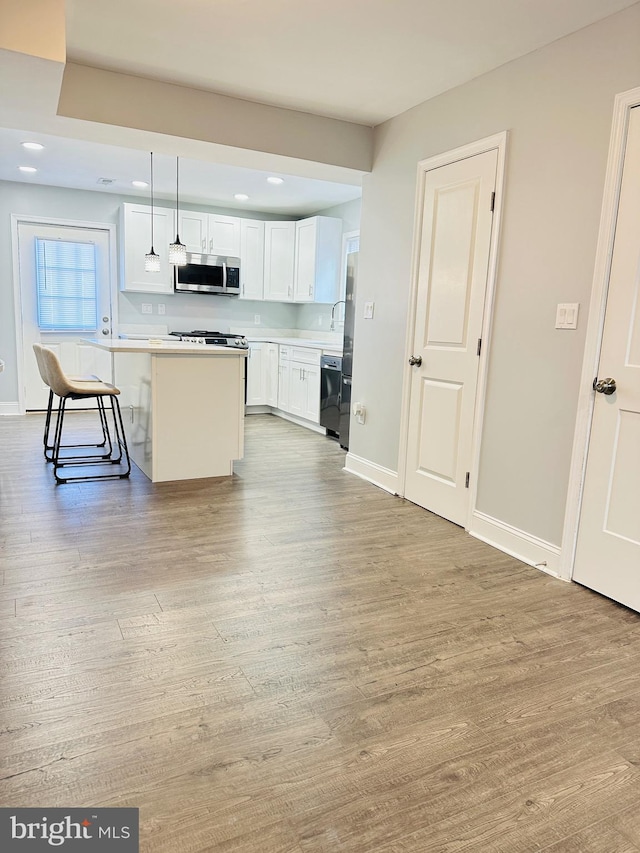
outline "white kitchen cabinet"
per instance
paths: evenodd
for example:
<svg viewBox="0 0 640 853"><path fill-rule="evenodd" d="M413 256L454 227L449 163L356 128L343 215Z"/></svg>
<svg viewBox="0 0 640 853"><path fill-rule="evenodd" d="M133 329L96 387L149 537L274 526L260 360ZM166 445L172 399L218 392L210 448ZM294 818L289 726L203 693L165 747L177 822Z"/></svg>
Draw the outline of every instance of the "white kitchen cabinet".
<svg viewBox="0 0 640 853"><path fill-rule="evenodd" d="M266 387L266 344L262 342L250 342L246 364L247 374L246 406L265 405L267 396Z"/></svg>
<svg viewBox="0 0 640 853"><path fill-rule="evenodd" d="M265 226L264 269L264 299L271 301L293 301L294 266L296 223L292 221L266 221Z"/></svg>
<svg viewBox="0 0 640 853"><path fill-rule="evenodd" d="M342 230L342 220L332 217L316 216L296 222L294 293L294 302L317 302L332 303L339 299L339 276L341 264Z"/></svg>
<svg viewBox="0 0 640 853"><path fill-rule="evenodd" d="M279 350L278 392L278 399L277 407L284 412L289 412L289 406L290 368L290 347L280 345Z"/></svg>
<svg viewBox="0 0 640 853"><path fill-rule="evenodd" d="M319 423L320 397L320 367L302 362L290 361L289 407L288 412L314 423Z"/></svg>
<svg viewBox="0 0 640 853"><path fill-rule="evenodd" d="M208 214L191 211L180 211L178 233L182 242L186 245L187 252L200 253L205 253L207 250L208 238Z"/></svg>
<svg viewBox="0 0 640 853"><path fill-rule="evenodd" d="M256 220L242 219L240 235L240 279L241 283L240 298L250 300L262 300L264 291L264 222Z"/></svg>
<svg viewBox="0 0 640 853"><path fill-rule="evenodd" d="M160 258L160 272L145 272L145 255L151 250L151 206L124 203L121 207L120 218L121 291L152 293L164 295L173 294L173 268L168 261L168 247L175 237L174 224L175 218L173 209L154 207L153 221L154 225L154 249Z"/></svg>
<svg viewBox="0 0 640 853"><path fill-rule="evenodd" d="M282 410L298 417L319 424L320 398L320 350L296 346L286 347L280 346L280 383L278 401L278 407Z"/></svg>
<svg viewBox="0 0 640 853"><path fill-rule="evenodd" d="M188 252L202 253L236 257L240 257L241 229L241 220L237 217L232 217L219 214L211 214L195 211L180 211L179 216L179 224L178 233Z"/></svg>
<svg viewBox="0 0 640 853"><path fill-rule="evenodd" d="M267 343L265 356L266 390L266 404L274 408L278 408L279 376L279 348L278 344L272 343Z"/></svg>

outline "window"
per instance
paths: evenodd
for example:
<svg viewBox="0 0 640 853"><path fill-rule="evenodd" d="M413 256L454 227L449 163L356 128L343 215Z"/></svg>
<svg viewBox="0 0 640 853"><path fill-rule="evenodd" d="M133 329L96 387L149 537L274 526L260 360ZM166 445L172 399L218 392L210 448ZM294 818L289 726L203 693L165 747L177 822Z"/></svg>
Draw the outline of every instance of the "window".
<svg viewBox="0 0 640 853"><path fill-rule="evenodd" d="M98 310L96 247L94 243L36 238L36 280L38 325L41 330L87 331L97 329Z"/></svg>

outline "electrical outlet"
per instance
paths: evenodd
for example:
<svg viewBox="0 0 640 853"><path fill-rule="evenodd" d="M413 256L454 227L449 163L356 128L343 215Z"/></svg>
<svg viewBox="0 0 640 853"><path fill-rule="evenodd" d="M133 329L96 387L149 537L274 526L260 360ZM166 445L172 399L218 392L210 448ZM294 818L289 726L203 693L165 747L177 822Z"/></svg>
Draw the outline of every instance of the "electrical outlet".
<svg viewBox="0 0 640 853"><path fill-rule="evenodd" d="M357 423L364 424L366 420L366 408L364 404L357 402L352 405L352 412L355 417Z"/></svg>
<svg viewBox="0 0 640 853"><path fill-rule="evenodd" d="M255 314L254 317L254 323L255 325L259 325L261 320L261 316L259 314Z"/></svg>
<svg viewBox="0 0 640 853"><path fill-rule="evenodd" d="M143 314L152 314L153 310L153 307L151 303L142 303L141 308L142 315Z"/></svg>
<svg viewBox="0 0 640 853"><path fill-rule="evenodd" d="M157 307L158 316L159 315L165 315L166 311L166 307L164 303L159 303Z"/></svg>
<svg viewBox="0 0 640 853"><path fill-rule="evenodd" d="M366 302L364 305L364 319L373 319L374 313L374 302Z"/></svg>

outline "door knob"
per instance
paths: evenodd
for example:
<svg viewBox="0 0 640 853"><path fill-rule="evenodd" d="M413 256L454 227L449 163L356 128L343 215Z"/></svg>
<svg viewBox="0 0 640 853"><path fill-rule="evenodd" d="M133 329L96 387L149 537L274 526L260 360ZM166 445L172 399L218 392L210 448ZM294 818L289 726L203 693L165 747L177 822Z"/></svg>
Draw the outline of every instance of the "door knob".
<svg viewBox="0 0 640 853"><path fill-rule="evenodd" d="M104 336L108 336L110 334L110 330L106 328L104 328L103 330L102 328L102 333Z"/></svg>
<svg viewBox="0 0 640 853"><path fill-rule="evenodd" d="M418 355L419 356L411 356L409 359L409 364L413 366L421 366L422 362L422 357Z"/></svg>
<svg viewBox="0 0 640 853"><path fill-rule="evenodd" d="M593 387L596 392L606 395L612 395L616 390L616 381L612 378L606 378L599 381L596 376L593 383Z"/></svg>

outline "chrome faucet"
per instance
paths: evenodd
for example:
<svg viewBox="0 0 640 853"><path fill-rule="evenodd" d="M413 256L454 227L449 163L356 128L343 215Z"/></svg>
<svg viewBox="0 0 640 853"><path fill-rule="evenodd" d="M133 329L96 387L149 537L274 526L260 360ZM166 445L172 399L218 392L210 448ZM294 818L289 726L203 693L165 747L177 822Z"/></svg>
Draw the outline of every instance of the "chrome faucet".
<svg viewBox="0 0 640 853"><path fill-rule="evenodd" d="M331 314L330 331L334 331L336 322L335 315L335 311L336 307L340 304L346 304L346 300L340 300L335 302L332 307Z"/></svg>

